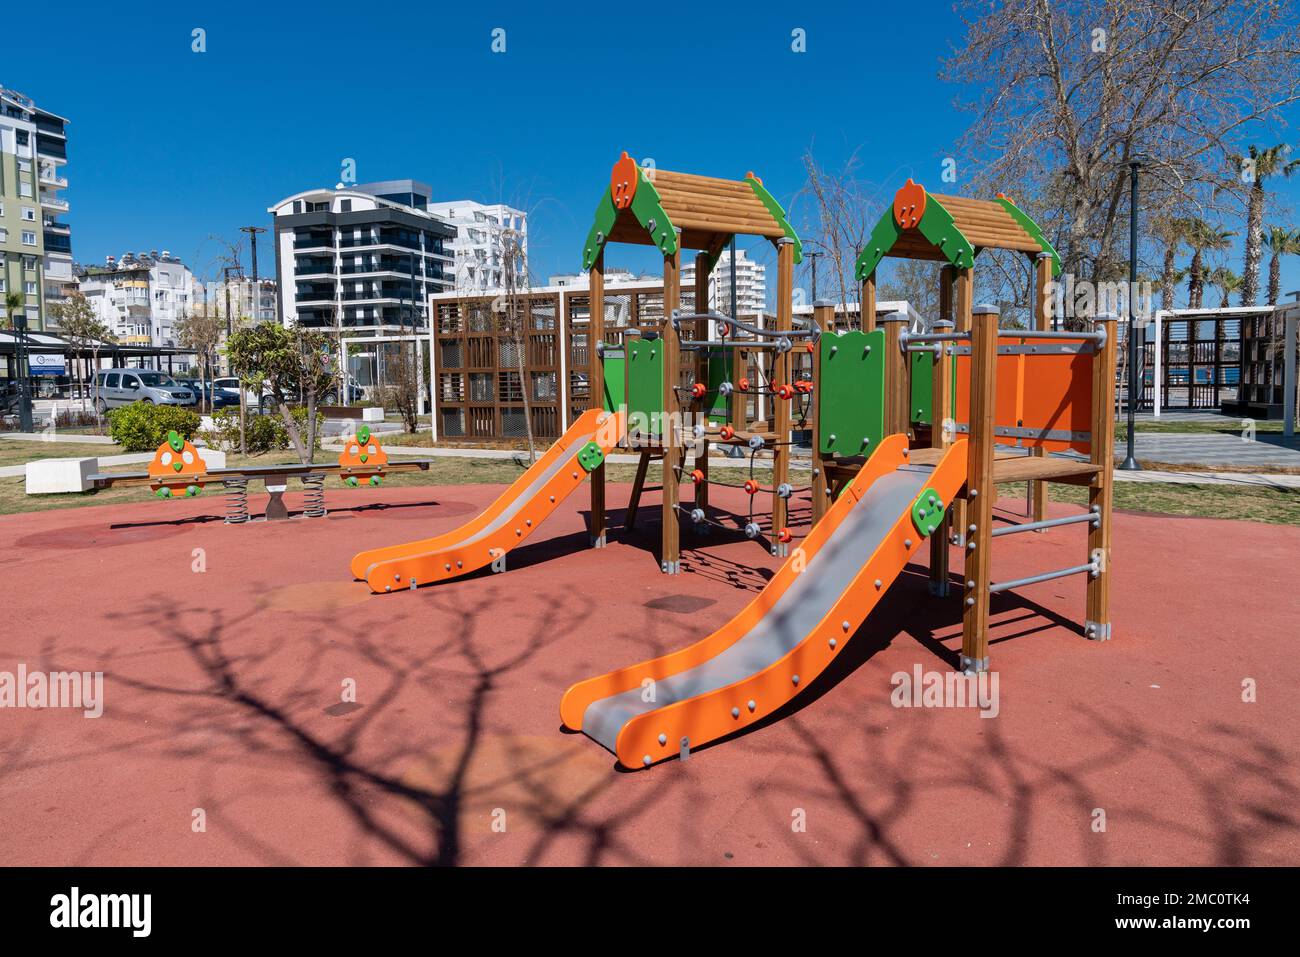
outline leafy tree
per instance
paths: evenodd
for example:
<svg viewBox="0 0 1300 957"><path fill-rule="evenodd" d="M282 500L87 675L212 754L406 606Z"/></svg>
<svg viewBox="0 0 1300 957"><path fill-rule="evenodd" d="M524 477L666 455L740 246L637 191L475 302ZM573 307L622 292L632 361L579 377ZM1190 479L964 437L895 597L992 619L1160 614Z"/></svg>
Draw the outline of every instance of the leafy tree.
<svg viewBox="0 0 1300 957"><path fill-rule="evenodd" d="M13 318L15 313L23 308L25 304L25 299L21 294L15 291L11 291L5 295L4 301L6 310L3 328L9 329L13 329Z"/></svg>
<svg viewBox="0 0 1300 957"><path fill-rule="evenodd" d="M1190 221L1187 242L1193 253L1189 268L1188 291L1188 307L1194 309L1202 308L1206 273L1203 256L1207 252L1215 252L1227 249L1234 232L1224 230L1202 219L1197 218Z"/></svg>
<svg viewBox="0 0 1300 957"><path fill-rule="evenodd" d="M98 317L86 297L78 291L70 294L66 302L56 303L50 309L51 315L79 357L83 358L88 349L92 356L92 371L90 376L94 393L93 406L98 416L98 382L99 354L104 344L116 341L116 336ZM82 408L84 412L87 395L82 389Z"/></svg>
<svg viewBox="0 0 1300 957"><path fill-rule="evenodd" d="M1220 308L1229 307L1231 294L1242 289L1243 278L1225 266L1220 266L1211 270L1207 278L1208 284L1220 290L1221 297Z"/></svg>
<svg viewBox="0 0 1300 957"><path fill-rule="evenodd" d="M224 317L214 311L210 315L205 304L203 314L192 313L183 316L177 324L178 341L185 347L194 349L198 356L199 366L199 377L203 385L207 386L211 379L211 360L219 344L225 325ZM209 413L212 409L209 390L205 389L205 394ZM206 400L201 395L201 402Z"/></svg>
<svg viewBox="0 0 1300 957"><path fill-rule="evenodd" d="M331 356L331 338L325 333L301 328L287 329L277 323L265 322L237 330L228 339L225 350L232 371L245 382L265 384L284 424L292 445L302 463L311 464L316 443L318 397L328 390L334 378ZM305 441L289 405L291 395L304 399L307 407L306 423L307 433Z"/></svg>

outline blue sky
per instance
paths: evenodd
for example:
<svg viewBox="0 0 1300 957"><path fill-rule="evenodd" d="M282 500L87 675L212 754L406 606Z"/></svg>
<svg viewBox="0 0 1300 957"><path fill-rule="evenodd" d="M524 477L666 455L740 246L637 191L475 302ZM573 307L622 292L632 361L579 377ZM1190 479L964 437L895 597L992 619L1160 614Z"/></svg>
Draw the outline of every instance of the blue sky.
<svg viewBox="0 0 1300 957"><path fill-rule="evenodd" d="M621 149L670 169L738 177L753 169L786 204L805 180L800 157L811 146L824 166L835 168L859 149L863 177L882 186L881 209L907 176L937 185L941 158L950 154L968 119L950 106L957 88L938 79L939 59L958 36L950 3L920 0L891 5L834 3L778 4L413 4L381 3L106 5L62 4L57 26L61 41L44 56L5 57L0 80L70 120L68 177L74 256L87 264L130 250L169 249L206 274L220 251L211 234L235 238L241 224L270 225L266 206L303 189L334 185L345 157L355 158L360 182L412 176L432 184L436 198L513 202L529 209L532 268L537 275L574 270L595 204ZM652 262L620 246L610 263L639 267ZM1300 288L1300 262L1291 261L1284 272L1284 289ZM1276 186L1284 202L1296 209L1300 182ZM806 30L807 53L791 52L791 30ZM205 29L207 52L191 52L191 30ZM506 30L506 53L491 52L492 29ZM888 57L890 38L906 38L903 55ZM264 275L274 269L269 247L258 261ZM1293 128L1257 137L1300 137Z"/></svg>

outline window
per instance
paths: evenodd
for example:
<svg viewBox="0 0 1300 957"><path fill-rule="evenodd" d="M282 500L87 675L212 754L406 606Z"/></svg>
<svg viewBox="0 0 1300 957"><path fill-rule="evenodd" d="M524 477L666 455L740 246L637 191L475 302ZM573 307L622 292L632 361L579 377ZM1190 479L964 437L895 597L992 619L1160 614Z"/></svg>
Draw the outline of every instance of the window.
<svg viewBox="0 0 1300 957"><path fill-rule="evenodd" d="M350 212L352 208L352 203L350 199L340 199L340 212Z"/></svg>
<svg viewBox="0 0 1300 957"><path fill-rule="evenodd" d="M19 193L20 197L29 198L33 197L33 186L28 182L19 181Z"/></svg>
<svg viewBox="0 0 1300 957"><path fill-rule="evenodd" d="M4 243L8 241L8 232L6 228L0 227L0 243Z"/></svg>
<svg viewBox="0 0 1300 957"><path fill-rule="evenodd" d="M139 385L138 381L134 375L128 374L122 374L121 388L126 389L137 389Z"/></svg>
<svg viewBox="0 0 1300 957"><path fill-rule="evenodd" d="M25 292L27 296L34 296L38 295L37 284L35 281L25 281Z"/></svg>
<svg viewBox="0 0 1300 957"><path fill-rule="evenodd" d="M4 293L7 289L6 284L6 280L2 277L0 277L0 293Z"/></svg>
<svg viewBox="0 0 1300 957"><path fill-rule="evenodd" d="M26 245L36 245L36 238L34 232L26 231L22 231L22 243Z"/></svg>
<svg viewBox="0 0 1300 957"><path fill-rule="evenodd" d="M119 385L119 373L112 373L107 375L107 379L105 385L109 388L117 388Z"/></svg>
<svg viewBox="0 0 1300 957"><path fill-rule="evenodd" d="M35 270L37 267L37 262L35 256L25 255L23 257L23 265L26 270Z"/></svg>
<svg viewBox="0 0 1300 957"><path fill-rule="evenodd" d="M36 213L34 207L22 207L22 220L30 222L35 222L36 218Z"/></svg>

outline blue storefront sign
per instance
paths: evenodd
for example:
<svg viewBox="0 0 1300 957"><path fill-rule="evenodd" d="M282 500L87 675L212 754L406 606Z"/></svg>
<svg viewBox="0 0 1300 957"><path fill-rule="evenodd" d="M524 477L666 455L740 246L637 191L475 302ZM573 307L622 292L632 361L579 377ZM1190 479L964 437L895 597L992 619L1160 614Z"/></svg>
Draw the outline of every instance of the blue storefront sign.
<svg viewBox="0 0 1300 957"><path fill-rule="evenodd" d="M43 375L48 376L61 376L66 374L64 355L55 354L31 353L29 357L29 366L31 374L35 376Z"/></svg>

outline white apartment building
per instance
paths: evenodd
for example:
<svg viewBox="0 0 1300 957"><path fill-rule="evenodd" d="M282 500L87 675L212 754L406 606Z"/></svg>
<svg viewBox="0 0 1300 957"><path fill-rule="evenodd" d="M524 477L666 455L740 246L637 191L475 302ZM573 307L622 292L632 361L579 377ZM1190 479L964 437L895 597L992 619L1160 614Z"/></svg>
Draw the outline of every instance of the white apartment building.
<svg viewBox="0 0 1300 957"><path fill-rule="evenodd" d="M80 290L103 323L109 327L123 344L168 347L179 346L177 324L200 303L201 289L189 267L165 250L160 253L156 250L148 253L124 253L120 258L106 257L105 266L77 267Z"/></svg>
<svg viewBox="0 0 1300 957"><path fill-rule="evenodd" d="M619 267L606 268L604 275L606 284L617 283L662 284L663 275L652 275L648 273L634 274L630 269ZM553 275L547 278L547 287L559 287L585 289L589 287L590 274L586 272Z"/></svg>
<svg viewBox="0 0 1300 957"><path fill-rule="evenodd" d="M766 266L749 259L744 250L738 250L736 260L736 287L738 312L742 315L763 313L766 309ZM709 277L709 308L729 314L731 303L731 278L732 270L730 248L722 252ZM693 260L683 260L681 284L683 289L694 289L695 269Z"/></svg>
<svg viewBox="0 0 1300 957"><path fill-rule="evenodd" d="M471 294L504 287L507 264L502 261L502 232L513 229L518 235L518 245L522 255L514 264L517 286L525 289L529 284L527 274L527 222L525 213L504 204L485 205L471 200L460 201L427 203L427 211L455 227L457 235L450 245L455 263L453 281L455 291L462 294Z"/></svg>
<svg viewBox="0 0 1300 957"><path fill-rule="evenodd" d="M24 297L22 311L30 330L41 330L53 326L49 306L64 299L74 281L69 225L59 217L68 211L69 203L58 192L68 187L65 169L67 161L66 119L42 109L24 94L0 86L0 316L5 315L4 296L17 292Z"/></svg>
<svg viewBox="0 0 1300 957"><path fill-rule="evenodd" d="M228 280L219 280L205 284L200 291L200 303L204 298L211 309L223 317L226 313L227 292L229 297L229 314L236 319L252 322L274 321L276 317L276 282L272 279L259 278L256 285L250 277L233 277Z"/></svg>
<svg viewBox="0 0 1300 957"><path fill-rule="evenodd" d="M426 211L430 187L415 180L396 180L337 189L312 189L281 200L267 210L273 215L280 322L284 324L373 335L426 329L428 296L448 290L453 259L447 247L455 235L448 223Z"/></svg>

